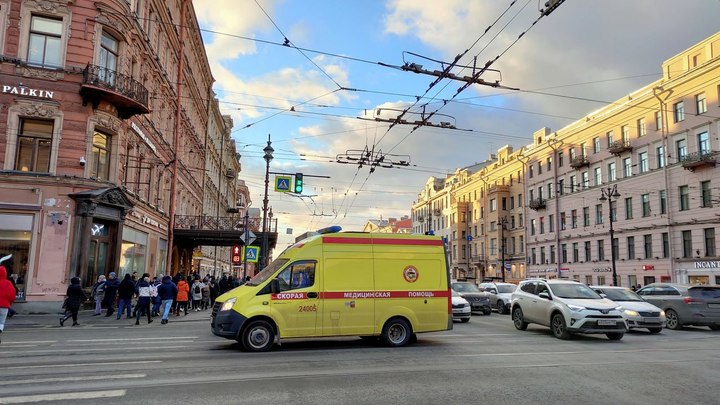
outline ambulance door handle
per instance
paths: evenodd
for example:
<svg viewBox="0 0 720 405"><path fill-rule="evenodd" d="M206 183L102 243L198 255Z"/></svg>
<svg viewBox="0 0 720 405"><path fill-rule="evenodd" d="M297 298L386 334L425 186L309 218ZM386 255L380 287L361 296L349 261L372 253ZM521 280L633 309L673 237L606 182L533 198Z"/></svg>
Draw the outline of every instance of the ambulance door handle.
<svg viewBox="0 0 720 405"><path fill-rule="evenodd" d="M318 296L317 292L308 292L307 295L308 298L317 298Z"/></svg>

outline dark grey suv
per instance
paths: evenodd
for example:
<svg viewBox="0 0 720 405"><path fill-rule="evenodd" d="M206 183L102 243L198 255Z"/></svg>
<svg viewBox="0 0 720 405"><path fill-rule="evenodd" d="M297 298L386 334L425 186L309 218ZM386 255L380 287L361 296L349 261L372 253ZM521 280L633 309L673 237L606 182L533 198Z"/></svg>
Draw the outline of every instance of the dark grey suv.
<svg viewBox="0 0 720 405"><path fill-rule="evenodd" d="M681 329L684 325L707 326L713 330L720 330L720 286L714 285L700 285L696 286L670 283L653 283L642 288L636 292L646 301L664 310L666 315L666 326L671 329Z"/></svg>
<svg viewBox="0 0 720 405"><path fill-rule="evenodd" d="M480 290L475 284L468 282L452 282L452 289L457 292L470 303L473 312L481 312L485 315L491 315L491 308L489 294Z"/></svg>

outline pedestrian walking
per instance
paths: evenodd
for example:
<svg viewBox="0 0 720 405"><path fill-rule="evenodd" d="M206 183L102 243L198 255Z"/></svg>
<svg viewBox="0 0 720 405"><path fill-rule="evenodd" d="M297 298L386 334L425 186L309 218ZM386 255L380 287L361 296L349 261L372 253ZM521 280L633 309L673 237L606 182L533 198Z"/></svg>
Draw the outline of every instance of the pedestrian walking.
<svg viewBox="0 0 720 405"><path fill-rule="evenodd" d="M161 304L161 300L156 289L161 285L163 276L162 275L159 277L154 277L151 284L152 292L151 290L152 304L152 308L151 315L154 317L159 315L159 311Z"/></svg>
<svg viewBox="0 0 720 405"><path fill-rule="evenodd" d="M0 338L4 328L6 319L9 311L16 297L16 292L12 283L8 280L6 267L0 264Z"/></svg>
<svg viewBox="0 0 720 405"><path fill-rule="evenodd" d="M137 290L138 297L136 315L136 320L135 325L139 325L139 320L142 315L147 315L148 324L152 323L153 321L151 317L151 307L150 309L152 294L152 288L150 283L150 279L149 274L145 273L138 283L138 292Z"/></svg>
<svg viewBox="0 0 720 405"><path fill-rule="evenodd" d="M210 289L210 305L213 306L217 297L219 294L219 288L217 282L217 281L214 276L211 276L208 285Z"/></svg>
<svg viewBox="0 0 720 405"><path fill-rule="evenodd" d="M67 287L65 303L64 305L65 309L64 315L60 319L60 327L64 326L64 322L69 318L72 317L73 322L72 326L78 326L78 312L82 303L88 298L80 285L80 278L76 277L72 277L71 284Z"/></svg>
<svg viewBox="0 0 720 405"><path fill-rule="evenodd" d="M120 281L116 277L116 273L114 272L109 273L109 274L105 284L105 295L104 302L107 309L106 317L111 316L115 311L115 303L117 296L117 292L120 285Z"/></svg>
<svg viewBox="0 0 720 405"><path fill-rule="evenodd" d="M210 306L210 299L211 291L209 285L209 279L207 283L203 283L202 292L201 304L201 308L203 311L208 309Z"/></svg>
<svg viewBox="0 0 720 405"><path fill-rule="evenodd" d="M180 316L179 315L181 308L184 310L184 314L187 315L188 311L188 301L189 287L183 276L181 276L178 282L177 287L178 291L176 301L177 299L177 304L175 314L176 316Z"/></svg>
<svg viewBox="0 0 720 405"><path fill-rule="evenodd" d="M158 298L159 297L161 301L161 306L160 308L162 312L161 324L168 324L168 318L174 299L178 292L177 286L172 282L171 276L164 276L161 285L157 287Z"/></svg>
<svg viewBox="0 0 720 405"><path fill-rule="evenodd" d="M219 295L223 294L229 290L228 285L228 277L227 273L223 273L223 274L218 283L219 289Z"/></svg>
<svg viewBox="0 0 720 405"><path fill-rule="evenodd" d="M192 285L191 291L192 301L192 309L195 311L200 311L200 307L202 299L202 290L204 285L201 281L196 275Z"/></svg>
<svg viewBox="0 0 720 405"><path fill-rule="evenodd" d="M130 274L125 274L124 278L120 284L118 290L118 295L119 299L118 304L118 311L117 315L116 320L119 320L122 316L124 309L127 313L127 318L130 319L132 311L132 299L135 294L136 290L135 283L132 279Z"/></svg>
<svg viewBox="0 0 720 405"><path fill-rule="evenodd" d="M95 301L95 311L93 316L101 315L102 303L104 299L105 291L105 286L106 278L104 275L100 275L97 282L94 285L91 292L91 296Z"/></svg>

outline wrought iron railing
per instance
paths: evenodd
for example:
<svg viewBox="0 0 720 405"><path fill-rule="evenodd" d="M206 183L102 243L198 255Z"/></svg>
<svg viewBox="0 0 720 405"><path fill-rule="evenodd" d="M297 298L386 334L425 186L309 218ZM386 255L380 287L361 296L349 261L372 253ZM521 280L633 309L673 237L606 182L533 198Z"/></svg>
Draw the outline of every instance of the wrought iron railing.
<svg viewBox="0 0 720 405"><path fill-rule="evenodd" d="M619 140L611 143L608 148L608 151L613 154L618 154L622 153L626 151L632 150L632 147L629 141L625 140Z"/></svg>
<svg viewBox="0 0 720 405"><path fill-rule="evenodd" d="M703 165L715 165L717 160L715 154L711 151L699 151L701 152L696 152L685 155L680 160L681 165L685 168L691 168Z"/></svg>
<svg viewBox="0 0 720 405"><path fill-rule="evenodd" d="M148 91L143 85L127 75L122 74L110 69L99 66L88 64L83 72L83 84L86 84L107 89L123 95L136 101L144 106L148 107Z"/></svg>
<svg viewBox="0 0 720 405"><path fill-rule="evenodd" d="M201 230L241 231L245 229L244 218L240 216L234 217L193 216L180 215L176 215L174 229ZM262 232L262 218L248 218L248 229L255 233ZM269 232L277 232L277 219L273 219L268 221Z"/></svg>

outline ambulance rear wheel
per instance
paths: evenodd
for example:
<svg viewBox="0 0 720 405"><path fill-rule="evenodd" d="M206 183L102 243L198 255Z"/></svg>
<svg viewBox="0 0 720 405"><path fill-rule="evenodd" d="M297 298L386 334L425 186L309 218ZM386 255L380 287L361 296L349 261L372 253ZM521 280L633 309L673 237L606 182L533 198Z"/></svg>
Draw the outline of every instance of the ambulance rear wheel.
<svg viewBox="0 0 720 405"><path fill-rule="evenodd" d="M408 323L404 320L399 318L391 318L384 326L380 338L383 344L392 347L398 347L406 345L411 341L413 334L412 330Z"/></svg>
<svg viewBox="0 0 720 405"><path fill-rule="evenodd" d="M274 329L271 324L263 320L252 321L242 332L241 343L243 350L253 352L260 352L269 351L274 344L275 336Z"/></svg>

